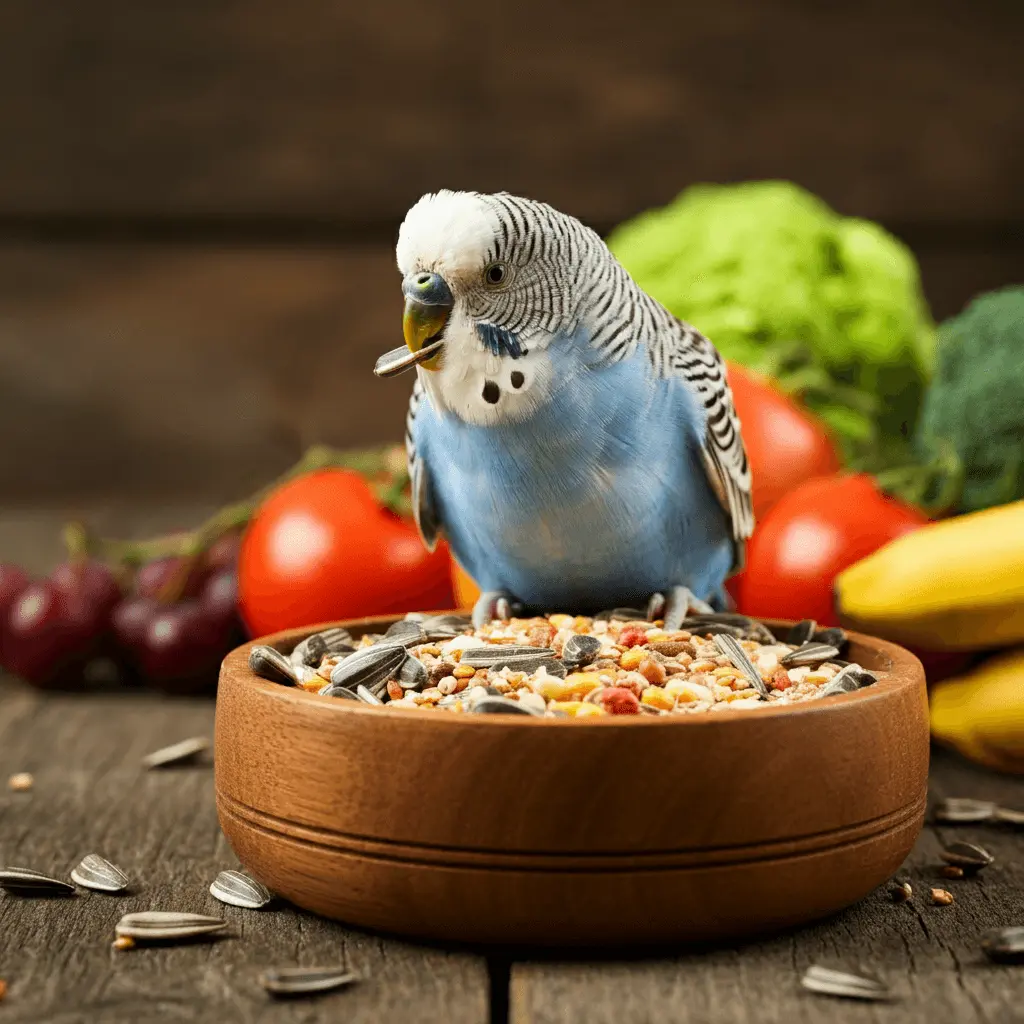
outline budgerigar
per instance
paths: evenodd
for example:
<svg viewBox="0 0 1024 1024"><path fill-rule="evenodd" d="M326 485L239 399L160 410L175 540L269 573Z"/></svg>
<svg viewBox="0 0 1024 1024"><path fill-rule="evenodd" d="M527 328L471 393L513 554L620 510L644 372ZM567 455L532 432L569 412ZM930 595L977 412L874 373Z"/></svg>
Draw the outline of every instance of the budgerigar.
<svg viewBox="0 0 1024 1024"><path fill-rule="evenodd" d="M425 195L409 210L399 232L396 261L403 276L405 345L378 360L377 375L388 376L414 366L417 375L407 419L406 441L416 520L425 543L432 548L443 531L457 560L484 591L473 613L477 623L518 610L588 612L614 606L646 606L673 627L692 609L706 612L725 603L723 582L742 562L745 542L752 532L751 475L721 357L707 338L677 318L639 288L594 231L545 204L511 195L445 191Z"/></svg>

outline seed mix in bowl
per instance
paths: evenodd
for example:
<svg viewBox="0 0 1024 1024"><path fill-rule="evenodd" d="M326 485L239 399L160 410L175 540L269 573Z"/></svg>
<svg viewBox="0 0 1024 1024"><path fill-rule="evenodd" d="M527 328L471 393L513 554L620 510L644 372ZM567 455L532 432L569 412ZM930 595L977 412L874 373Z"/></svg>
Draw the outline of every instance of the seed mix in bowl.
<svg viewBox="0 0 1024 1024"><path fill-rule="evenodd" d="M369 634L357 640L337 627L304 639L290 655L260 645L251 649L249 665L259 676L331 697L403 709L581 718L626 714L691 714L795 704L856 690L877 681L876 674L840 658L848 640L840 628L818 629L813 621L800 622L780 642L762 623L731 612L686 618L678 631L665 632L662 620L648 621L640 611L619 609L592 617L559 614L494 621L475 630L468 619L453 615L428 617L414 614L393 624L385 634Z"/></svg>

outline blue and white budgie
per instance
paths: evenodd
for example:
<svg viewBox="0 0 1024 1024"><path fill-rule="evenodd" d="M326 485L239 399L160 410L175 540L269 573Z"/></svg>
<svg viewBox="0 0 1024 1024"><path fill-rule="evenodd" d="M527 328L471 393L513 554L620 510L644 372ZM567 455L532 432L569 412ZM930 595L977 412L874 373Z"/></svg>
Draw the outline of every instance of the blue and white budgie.
<svg viewBox="0 0 1024 1024"><path fill-rule="evenodd" d="M385 377L414 366L418 372L407 419L406 441L416 520L425 543L432 548L442 530L456 558L484 591L473 614L477 622L507 617L513 609L586 612L613 606L645 606L674 629L690 609L705 612L724 605L723 581L742 563L745 542L752 532L751 475L721 357L709 341L642 291L593 230L545 204L504 194L441 191L423 196L409 211L400 229L396 258L403 277L405 347L381 357L374 372Z"/></svg>

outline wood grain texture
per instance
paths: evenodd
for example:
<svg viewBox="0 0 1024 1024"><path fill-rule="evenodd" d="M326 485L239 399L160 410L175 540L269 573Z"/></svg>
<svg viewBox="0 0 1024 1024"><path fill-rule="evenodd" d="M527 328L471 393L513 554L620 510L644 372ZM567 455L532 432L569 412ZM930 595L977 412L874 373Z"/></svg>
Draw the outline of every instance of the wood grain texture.
<svg viewBox="0 0 1024 1024"><path fill-rule="evenodd" d="M267 247L0 245L0 437L19 439L0 446L0 477L3 501L26 503L141 498L233 500L266 483L314 441L353 446L401 439L410 378L383 381L371 376L376 357L401 341L401 295L389 241L336 249ZM976 291L1013 282L1024 265L1024 245L991 248L981 243L947 245L927 236L918 248L925 285L937 316L952 314Z"/></svg>
<svg viewBox="0 0 1024 1024"><path fill-rule="evenodd" d="M898 877L910 879L916 896L909 905L893 905L883 887L860 904L824 922L759 943L680 952L667 951L661 958L629 959L628 954L593 964L581 958L513 963L510 992L510 1024L801 1024L899 1021L908 1024L1010 1024L1021 1020L1024 974L1020 967L992 965L980 952L978 941L985 929L1024 922L1024 832L996 826L927 827ZM1010 806L1024 807L1024 779L994 775L941 751L932 761L931 795L994 799ZM812 963L878 972L894 989L899 1002L886 1007L814 996L799 989L799 976ZM935 876L941 846L963 838L983 845L996 856L995 863L973 879L951 881ZM932 906L927 893L933 885L953 891L956 901L951 907Z"/></svg>
<svg viewBox="0 0 1024 1024"><path fill-rule="evenodd" d="M184 1021L248 1024L329 1020L481 1024L488 1019L488 978L484 960L468 954L411 946L352 931L281 904L256 912L223 906L207 893L218 871L238 865L216 823L211 764L146 772L138 762L147 751L191 735L212 735L213 705L208 701L167 701L140 695L41 698L2 680L0 698L0 863L28 866L64 877L86 853L97 852L121 866L133 880L132 890L122 897L85 892L68 899L24 899L0 893L0 975L9 985L0 1018L20 1024L125 1024ZM219 941L112 951L113 928L122 913L150 909L184 910L219 915L230 922L230 934ZM331 964L343 960L367 980L340 993L291 1003L273 1002L256 983L259 972L267 966ZM15 771L32 771L36 786L28 793L9 793L5 779Z"/></svg>
<svg viewBox="0 0 1024 1024"><path fill-rule="evenodd" d="M419 193L439 186L519 190L606 225L671 196L690 181L782 176L799 180L847 212L904 222L1024 219L1021 84L1018 47L1024 20L1020 5L1000 0L872 0L854 5L795 0L725 0L711 5L525 0L513 9L463 0L425 8L411 0L371 4L218 0L157 5L111 0L54 7L31 0L8 0L0 17L0 118L9 136L0 195L0 217L290 218L315 223L390 225Z"/></svg>
<svg viewBox="0 0 1024 1024"><path fill-rule="evenodd" d="M216 793L221 825L240 859L265 884L307 909L366 927L429 939L548 946L634 944L744 937L819 918L861 898L900 867L923 821L929 734L923 672L916 658L896 646L852 633L847 658L879 673L878 683L857 693L802 705L696 716L612 716L584 723L513 716L477 716L368 707L261 680L248 667L249 644L229 654L221 667L216 720ZM286 631L261 640L287 653L313 629ZM355 635L383 632L393 618L342 623ZM417 779L428 773L446 782L440 787L399 783L401 764ZM707 765L757 764L757 773L707 772ZM859 750L874 751L870 762L857 758Z"/></svg>

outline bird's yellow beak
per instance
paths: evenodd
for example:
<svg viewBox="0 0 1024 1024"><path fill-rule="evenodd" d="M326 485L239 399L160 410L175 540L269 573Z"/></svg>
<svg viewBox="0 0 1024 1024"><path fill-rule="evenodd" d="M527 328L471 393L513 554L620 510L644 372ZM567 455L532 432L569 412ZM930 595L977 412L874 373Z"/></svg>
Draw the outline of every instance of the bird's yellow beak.
<svg viewBox="0 0 1024 1024"><path fill-rule="evenodd" d="M435 344L440 341L451 311L451 306L425 304L413 298L407 298L403 319L403 332L406 345L410 352L417 356L424 352L425 347L432 349ZM438 370L441 357L441 344L435 353L421 361L417 359L417 364L428 370Z"/></svg>
<svg viewBox="0 0 1024 1024"><path fill-rule="evenodd" d="M379 358L374 371L380 377L392 376L416 366L431 370L439 370L444 344L444 331L449 319L454 302L450 288L440 275L426 271L409 274L403 281L403 292L406 298L403 320L403 332L408 352L398 347Z"/></svg>

